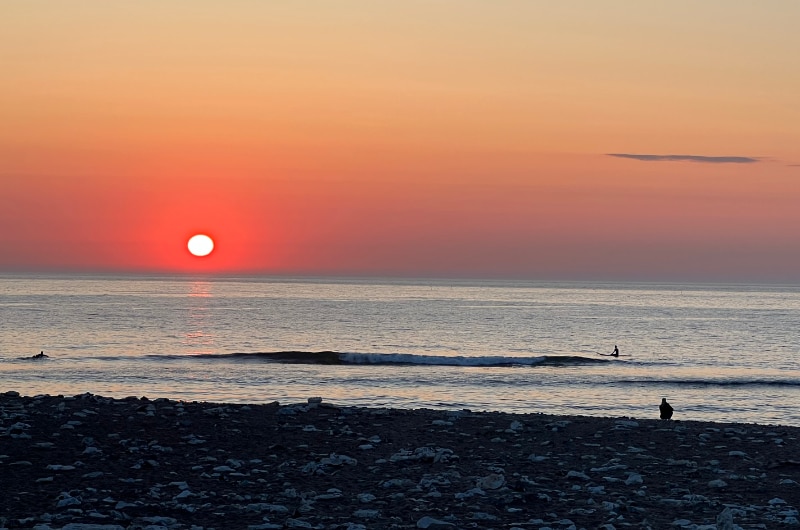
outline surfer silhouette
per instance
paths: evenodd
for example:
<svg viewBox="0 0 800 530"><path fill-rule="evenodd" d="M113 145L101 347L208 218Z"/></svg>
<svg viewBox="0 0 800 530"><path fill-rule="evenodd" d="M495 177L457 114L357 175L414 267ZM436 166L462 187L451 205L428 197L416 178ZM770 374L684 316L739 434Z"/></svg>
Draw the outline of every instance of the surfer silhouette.
<svg viewBox="0 0 800 530"><path fill-rule="evenodd" d="M616 344L613 351L610 355L615 357L619 356L619 351L617 346Z"/></svg>
<svg viewBox="0 0 800 530"><path fill-rule="evenodd" d="M42 351L39 352L41 353L32 356L33 359L39 359L47 357L47 355Z"/></svg>

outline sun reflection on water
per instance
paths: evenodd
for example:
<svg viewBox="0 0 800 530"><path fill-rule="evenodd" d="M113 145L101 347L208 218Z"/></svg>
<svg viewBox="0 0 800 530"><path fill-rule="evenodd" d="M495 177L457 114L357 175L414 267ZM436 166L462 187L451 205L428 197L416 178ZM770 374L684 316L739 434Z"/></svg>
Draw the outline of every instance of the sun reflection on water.
<svg viewBox="0 0 800 530"><path fill-rule="evenodd" d="M182 342L187 349L187 353L196 354L208 354L214 352L214 336L212 332L211 311L210 303L213 296L213 284L208 281L194 281L190 283L190 288L187 298L188 319L186 331Z"/></svg>

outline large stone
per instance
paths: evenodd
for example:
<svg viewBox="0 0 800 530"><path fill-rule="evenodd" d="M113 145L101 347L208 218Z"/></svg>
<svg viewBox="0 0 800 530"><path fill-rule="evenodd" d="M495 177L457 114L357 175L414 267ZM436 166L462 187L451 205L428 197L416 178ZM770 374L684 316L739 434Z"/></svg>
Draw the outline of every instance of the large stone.
<svg viewBox="0 0 800 530"><path fill-rule="evenodd" d="M424 516L417 521L416 527L422 529L446 529L453 528L456 526L454 524L444 521L439 520L428 516Z"/></svg>
<svg viewBox="0 0 800 530"><path fill-rule="evenodd" d="M102 524L80 523L70 523L61 527L61 530L125 530L125 527L120 526L116 524Z"/></svg>

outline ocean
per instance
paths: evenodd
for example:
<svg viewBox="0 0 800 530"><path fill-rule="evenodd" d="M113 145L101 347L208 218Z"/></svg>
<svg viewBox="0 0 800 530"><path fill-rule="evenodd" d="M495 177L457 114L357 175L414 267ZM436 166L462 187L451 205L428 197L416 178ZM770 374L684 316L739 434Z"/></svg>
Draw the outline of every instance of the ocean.
<svg viewBox="0 0 800 530"><path fill-rule="evenodd" d="M517 281L415 280L310 278L0 275L0 391L15 390L25 395L90 393L119 398L130 396L234 403L303 402L313 396L338 405L402 408L426 408L642 418L656 418L662 397L676 409L674 419L771 424L800 426L800 286L556 283ZM621 356L609 357L616 344ZM42 350L47 358L30 359Z"/></svg>

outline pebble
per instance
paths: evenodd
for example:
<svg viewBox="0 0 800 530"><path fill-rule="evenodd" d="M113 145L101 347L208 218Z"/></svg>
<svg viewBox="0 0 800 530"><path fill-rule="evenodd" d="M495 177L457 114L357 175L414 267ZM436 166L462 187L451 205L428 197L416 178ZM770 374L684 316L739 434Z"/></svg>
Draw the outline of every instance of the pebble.
<svg viewBox="0 0 800 530"><path fill-rule="evenodd" d="M74 523L69 523L61 527L61 530L125 530L125 527L114 524L96 524Z"/></svg>
<svg viewBox="0 0 800 530"><path fill-rule="evenodd" d="M483 490L493 490L497 489L501 487L505 484L505 477L501 474L491 474L477 480L477 487Z"/></svg>
<svg viewBox="0 0 800 530"><path fill-rule="evenodd" d="M636 485L641 484L643 483L643 479L641 475L637 473L630 473L627 479L623 482L627 485Z"/></svg>
<svg viewBox="0 0 800 530"><path fill-rule="evenodd" d="M420 529L440 529L453 528L456 526L454 524L446 521L444 521L427 516L425 516L416 521L416 527Z"/></svg>
<svg viewBox="0 0 800 530"><path fill-rule="evenodd" d="M334 406L317 397L296 405L216 405L141 398L118 400L85 394L63 399L44 395L28 399L6 392L0 396L0 464L25 479L16 496L32 490L45 498L38 511L6 494L0 501L0 513L11 512L16 527L50 530L188 530L311 528L318 530L365 530L369 528L489 528L536 529L680 527L695 530L729 530L799 525L794 474L800 431L794 428L750 426L730 427L624 418L555 418L542 415L508 415L462 411L397 411ZM403 418L420 418L416 423L402 423Z"/></svg>

